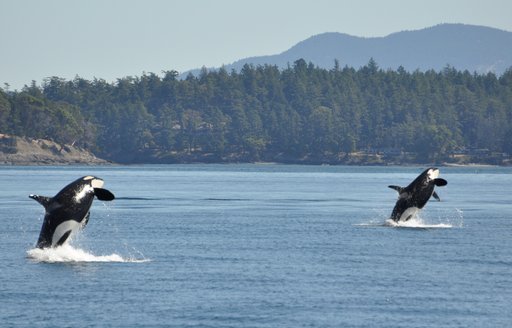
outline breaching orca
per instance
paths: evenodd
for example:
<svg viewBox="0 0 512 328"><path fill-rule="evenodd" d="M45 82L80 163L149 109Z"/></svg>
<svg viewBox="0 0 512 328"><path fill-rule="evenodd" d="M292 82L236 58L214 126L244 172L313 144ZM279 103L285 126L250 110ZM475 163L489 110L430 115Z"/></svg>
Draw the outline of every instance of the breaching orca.
<svg viewBox="0 0 512 328"><path fill-rule="evenodd" d="M56 247L65 243L71 235L86 225L89 219L90 211L94 196L103 201L112 201L115 197L109 190L102 189L104 182L102 179L92 176L86 176L76 180L65 187L53 197L48 197L31 194L29 197L37 201L45 207L45 216L36 247L41 248Z"/></svg>
<svg viewBox="0 0 512 328"><path fill-rule="evenodd" d="M392 212L391 219L396 222L410 220L416 213L416 212L423 208L431 196L440 201L440 198L434 190L434 186L443 186L447 185L447 181L439 177L439 169L435 168L429 168L423 172L412 182L405 188L392 185L388 187L395 190L399 193L399 197Z"/></svg>

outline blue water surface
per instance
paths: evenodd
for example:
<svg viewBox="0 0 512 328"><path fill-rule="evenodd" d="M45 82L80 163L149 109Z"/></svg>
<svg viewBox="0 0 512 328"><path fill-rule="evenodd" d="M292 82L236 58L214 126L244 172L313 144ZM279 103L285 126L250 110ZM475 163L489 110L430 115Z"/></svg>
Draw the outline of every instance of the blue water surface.
<svg viewBox="0 0 512 328"><path fill-rule="evenodd" d="M2 327L506 327L512 326L512 168L474 167L441 167L441 175L449 184L437 190L442 202L431 200L421 213L417 228L384 227L398 194L387 185L408 185L424 168L418 167L370 167L259 165L170 165L166 166L0 167L0 322ZM111 203L94 201L88 226L73 240L68 258L52 259L31 256L44 216L43 208L27 196L32 193L52 196L68 183L82 175L95 175L105 179L105 187L118 197Z"/></svg>

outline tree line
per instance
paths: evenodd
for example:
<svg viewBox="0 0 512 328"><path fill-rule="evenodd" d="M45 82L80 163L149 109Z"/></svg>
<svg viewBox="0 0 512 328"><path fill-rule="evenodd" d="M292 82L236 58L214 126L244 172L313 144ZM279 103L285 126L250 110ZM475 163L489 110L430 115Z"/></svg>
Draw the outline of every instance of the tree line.
<svg viewBox="0 0 512 328"><path fill-rule="evenodd" d="M337 61L332 69L321 69L301 59L282 70L272 65L255 66L245 65L240 71L212 70L203 69L199 75L180 79L177 71L166 71L159 75L152 73L122 78L111 84L101 79L88 80L78 77L72 80L56 77L46 78L40 86L34 82L20 91L0 90L0 132L21 136L52 139L57 142L78 145L103 158L122 163L229 162L271 161L282 162L344 162L355 152L409 154L411 162L446 161L455 153L462 153L470 149L481 149L494 153L512 153L512 68L499 77L492 73L480 74L457 70L448 66L442 71L409 72L401 67L396 70L381 70L373 59L361 68L340 67Z"/></svg>

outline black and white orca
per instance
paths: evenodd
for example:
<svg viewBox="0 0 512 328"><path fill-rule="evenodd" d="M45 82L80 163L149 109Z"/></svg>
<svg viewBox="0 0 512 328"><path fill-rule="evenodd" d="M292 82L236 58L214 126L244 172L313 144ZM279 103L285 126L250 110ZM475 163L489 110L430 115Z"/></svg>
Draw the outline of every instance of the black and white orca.
<svg viewBox="0 0 512 328"><path fill-rule="evenodd" d="M65 243L69 237L85 226L88 222L90 214L89 211L95 195L99 200L108 201L114 200L115 196L109 191L102 188L104 183L102 179L92 176L86 176L80 178L69 184L53 197L48 197L31 194L29 197L37 201L45 207L45 216L36 247L41 248L56 247Z"/></svg>
<svg viewBox="0 0 512 328"><path fill-rule="evenodd" d="M440 202L440 198L434 190L435 186L441 187L447 185L447 181L445 179L439 178L439 169L435 168L429 168L424 171L413 181L406 188L392 185L388 187L395 190L399 193L399 197L395 205L391 215L391 219L396 222L405 222L412 218L419 210L423 208L430 198L432 196Z"/></svg>

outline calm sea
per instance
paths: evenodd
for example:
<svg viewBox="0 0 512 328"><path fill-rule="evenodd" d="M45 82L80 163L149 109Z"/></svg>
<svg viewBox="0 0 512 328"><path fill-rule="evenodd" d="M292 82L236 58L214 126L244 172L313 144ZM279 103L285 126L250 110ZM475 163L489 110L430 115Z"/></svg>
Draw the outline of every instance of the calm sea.
<svg viewBox="0 0 512 328"><path fill-rule="evenodd" d="M180 165L176 166L66 167L0 167L0 327L508 327L512 326L512 168L441 168L441 175L449 184L437 190L442 202L431 200L409 228L384 227L398 194L387 185L406 185L425 168L261 165ZM43 208L27 196L32 193L52 196L68 183L82 175L95 175L105 179L105 187L118 197L111 203L94 202L88 227L66 247L52 251L34 250L44 214Z"/></svg>

